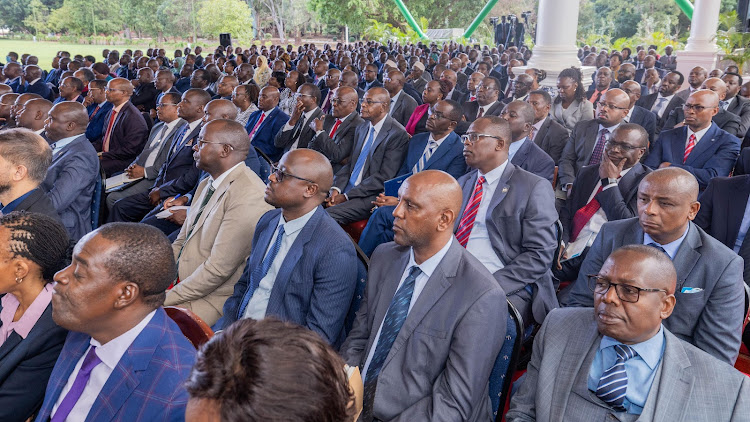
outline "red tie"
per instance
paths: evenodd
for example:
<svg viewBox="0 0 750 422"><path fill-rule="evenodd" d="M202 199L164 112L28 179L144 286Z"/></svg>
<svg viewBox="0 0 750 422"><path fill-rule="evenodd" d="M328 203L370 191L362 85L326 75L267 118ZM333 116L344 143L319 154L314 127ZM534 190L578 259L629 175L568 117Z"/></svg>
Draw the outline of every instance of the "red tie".
<svg viewBox="0 0 750 422"><path fill-rule="evenodd" d="M695 134L691 134L688 140L685 150L683 160L683 164L685 163L688 158L689 155L694 148L695 147L696 139Z"/></svg>
<svg viewBox="0 0 750 422"><path fill-rule="evenodd" d="M100 107L101 106L97 105L92 113L90 117L90 120L94 118L98 111L99 111Z"/></svg>
<svg viewBox="0 0 750 422"><path fill-rule="evenodd" d="M338 128L341 123L341 119L337 119L334 125L331 130L329 137L332 139L333 139Z"/></svg>
<svg viewBox="0 0 750 422"><path fill-rule="evenodd" d="M471 95L470 100L471 101L476 101L476 97L475 95Z"/></svg>
<svg viewBox="0 0 750 422"><path fill-rule="evenodd" d="M249 135L249 138L252 140L255 134L255 133L264 120L265 114L266 113L262 112L260 117L258 121L254 127L253 128Z"/></svg>
<svg viewBox="0 0 750 422"><path fill-rule="evenodd" d="M467 205L463 215L460 221L458 229L456 233L456 238L463 247L466 247L474 224L477 212L483 196L483 185L486 180L484 176L480 176L476 183L474 191Z"/></svg>
<svg viewBox="0 0 750 422"><path fill-rule="evenodd" d="M599 210L601 206L595 196L603 190L603 186L600 185L596 193L590 202L576 212L573 218L572 227L572 231L570 239L571 242L575 241L581 231L595 213Z"/></svg>
<svg viewBox="0 0 750 422"><path fill-rule="evenodd" d="M483 115L484 111L482 107L480 105L479 110L477 115L477 119L483 117Z"/></svg>
<svg viewBox="0 0 750 422"><path fill-rule="evenodd" d="M114 108L111 113L106 132L105 133L104 141L102 147L102 152L109 152L110 141L111 135L116 117L118 113Z"/></svg>

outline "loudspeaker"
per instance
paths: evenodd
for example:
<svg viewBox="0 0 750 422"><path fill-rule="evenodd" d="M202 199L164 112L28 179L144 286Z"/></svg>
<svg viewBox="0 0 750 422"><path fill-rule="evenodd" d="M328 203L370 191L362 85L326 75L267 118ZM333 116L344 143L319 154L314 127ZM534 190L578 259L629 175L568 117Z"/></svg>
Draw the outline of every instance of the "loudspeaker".
<svg viewBox="0 0 750 422"><path fill-rule="evenodd" d="M737 9L738 17L741 22L740 30L747 33L750 29L750 0L738 0L738 4Z"/></svg>
<svg viewBox="0 0 750 422"><path fill-rule="evenodd" d="M229 33L221 33L220 36L220 44L221 46L226 48L226 47L231 45L231 34Z"/></svg>

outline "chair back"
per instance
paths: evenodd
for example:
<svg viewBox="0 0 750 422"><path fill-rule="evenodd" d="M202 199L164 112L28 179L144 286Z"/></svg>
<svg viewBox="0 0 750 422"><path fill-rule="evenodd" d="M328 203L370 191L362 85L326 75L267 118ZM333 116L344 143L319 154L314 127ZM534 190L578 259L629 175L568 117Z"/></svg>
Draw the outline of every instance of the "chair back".
<svg viewBox="0 0 750 422"><path fill-rule="evenodd" d="M516 368L521 349L523 338L522 334L523 328L523 324L522 319L517 309L506 299L508 310L508 319L506 323L506 336L500 351L493 366L489 381L489 392L493 414L495 417L495 421L501 421L504 413L505 404L512 385L512 378Z"/></svg>
<svg viewBox="0 0 750 422"><path fill-rule="evenodd" d="M102 170L100 168L100 173L96 180L95 186L92 198L91 211L91 218L92 230L98 229L101 212L100 212L102 204L103 186L104 182L103 181L105 177Z"/></svg>
<svg viewBox="0 0 750 422"><path fill-rule="evenodd" d="M189 310L185 308L173 306L163 307L169 317L177 324L183 334L197 350L202 345L212 338L214 334L210 327L199 317Z"/></svg>

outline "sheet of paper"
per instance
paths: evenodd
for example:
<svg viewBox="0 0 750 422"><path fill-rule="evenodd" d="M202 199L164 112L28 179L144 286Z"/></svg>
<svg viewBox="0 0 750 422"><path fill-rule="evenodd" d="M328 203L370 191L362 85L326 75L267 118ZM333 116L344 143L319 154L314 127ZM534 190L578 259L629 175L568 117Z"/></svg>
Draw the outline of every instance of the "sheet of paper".
<svg viewBox="0 0 750 422"><path fill-rule="evenodd" d="M116 175L106 179L105 182L105 190L108 190L116 188L125 184L140 180L142 179L142 177L136 178L129 178L125 172L120 174Z"/></svg>
<svg viewBox="0 0 750 422"><path fill-rule="evenodd" d="M587 236L582 236L578 238L567 246L563 254L563 256L560 262L564 262L571 259L575 258L581 255L581 254L589 244L589 242L595 234L591 233Z"/></svg>
<svg viewBox="0 0 750 422"><path fill-rule="evenodd" d="M174 211L181 210L186 210L190 208L189 206L174 206L160 212L156 214L156 218L161 219L165 219L169 217Z"/></svg>

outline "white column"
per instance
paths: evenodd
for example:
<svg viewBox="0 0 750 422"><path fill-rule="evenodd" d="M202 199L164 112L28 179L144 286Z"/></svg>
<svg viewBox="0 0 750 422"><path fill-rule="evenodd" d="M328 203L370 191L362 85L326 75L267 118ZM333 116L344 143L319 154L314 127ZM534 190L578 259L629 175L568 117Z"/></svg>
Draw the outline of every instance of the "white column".
<svg viewBox="0 0 750 422"><path fill-rule="evenodd" d="M586 88L593 82L591 76L595 71L595 67L582 67L577 55L576 39L580 0L540 0L537 14L536 41L532 56L527 67L541 69L547 71L547 77L540 85L556 87L558 74L564 69L572 66L580 68L583 72L583 82Z"/></svg>
<svg viewBox="0 0 750 422"><path fill-rule="evenodd" d="M716 0L696 0L694 4L693 16L690 29L690 35L684 51L679 51L676 53L677 59L677 70L684 74L686 78L691 69L697 66L702 66L709 71L715 68L717 61L717 55L718 49L714 39L717 32L720 8L720 1Z"/></svg>

